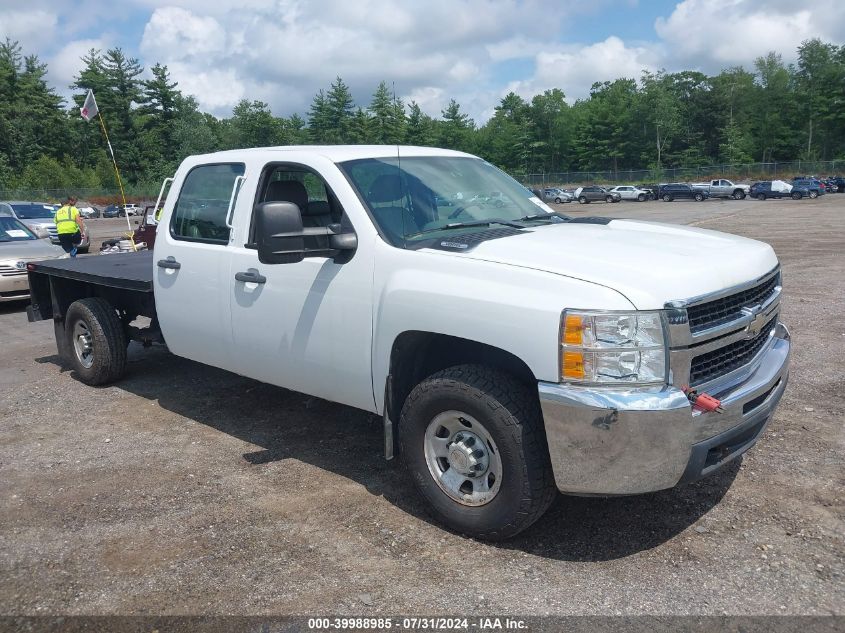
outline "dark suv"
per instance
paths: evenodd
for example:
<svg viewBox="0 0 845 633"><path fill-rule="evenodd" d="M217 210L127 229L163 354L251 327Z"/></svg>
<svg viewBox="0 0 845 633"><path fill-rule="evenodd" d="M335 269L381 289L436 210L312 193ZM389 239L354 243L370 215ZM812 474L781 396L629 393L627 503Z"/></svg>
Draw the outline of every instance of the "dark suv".
<svg viewBox="0 0 845 633"><path fill-rule="evenodd" d="M692 186L688 184L673 183L659 185L659 191L658 195L664 202L670 202L676 199L693 199L697 201L703 201L709 197L709 192L703 190Z"/></svg>
<svg viewBox="0 0 845 633"><path fill-rule="evenodd" d="M809 197L810 191L805 187L797 186L793 186L791 191L787 191L782 186L772 189L772 181L761 181L753 184L750 188L748 196L761 200L765 200L768 198L784 198L788 197L794 200L798 200L804 197Z"/></svg>
<svg viewBox="0 0 845 633"><path fill-rule="evenodd" d="M793 179L792 184L794 187L805 188L809 189L809 198L815 198L825 193L825 187L820 181L814 178L806 178L798 177Z"/></svg>
<svg viewBox="0 0 845 633"><path fill-rule="evenodd" d="M612 192L600 186L589 186L587 187L583 187L579 193L578 191L578 199L579 203L583 204L595 201L599 201L603 200L609 203L616 203L621 201L621 194L616 192Z"/></svg>

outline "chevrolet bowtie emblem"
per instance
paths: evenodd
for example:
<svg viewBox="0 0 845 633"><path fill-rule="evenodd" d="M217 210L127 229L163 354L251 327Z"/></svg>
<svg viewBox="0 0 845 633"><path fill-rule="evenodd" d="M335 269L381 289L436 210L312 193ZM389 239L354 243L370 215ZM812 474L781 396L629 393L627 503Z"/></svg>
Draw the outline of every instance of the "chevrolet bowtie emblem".
<svg viewBox="0 0 845 633"><path fill-rule="evenodd" d="M745 329L747 340L756 337L761 331L765 323L765 315L762 314L760 305L749 308L743 308L743 312L752 317Z"/></svg>

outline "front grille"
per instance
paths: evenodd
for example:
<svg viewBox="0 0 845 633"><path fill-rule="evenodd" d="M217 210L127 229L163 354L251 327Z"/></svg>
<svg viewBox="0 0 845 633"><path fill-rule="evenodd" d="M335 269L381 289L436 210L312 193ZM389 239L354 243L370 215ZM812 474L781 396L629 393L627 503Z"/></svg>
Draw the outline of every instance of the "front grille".
<svg viewBox="0 0 845 633"><path fill-rule="evenodd" d="M777 314L762 328L760 333L752 339L736 341L718 349L703 354L693 358L690 371L690 385L694 386L724 375L750 362L764 347L777 321Z"/></svg>
<svg viewBox="0 0 845 633"><path fill-rule="evenodd" d="M769 279L753 287L722 298L717 299L687 308L687 314L691 332L694 333L738 319L742 316L741 308L750 307L763 303L773 295L779 282L779 274L775 274Z"/></svg>
<svg viewBox="0 0 845 633"><path fill-rule="evenodd" d="M0 265L0 276L7 277L11 276L15 276L26 275L27 273L26 269L20 269L14 266L4 265Z"/></svg>

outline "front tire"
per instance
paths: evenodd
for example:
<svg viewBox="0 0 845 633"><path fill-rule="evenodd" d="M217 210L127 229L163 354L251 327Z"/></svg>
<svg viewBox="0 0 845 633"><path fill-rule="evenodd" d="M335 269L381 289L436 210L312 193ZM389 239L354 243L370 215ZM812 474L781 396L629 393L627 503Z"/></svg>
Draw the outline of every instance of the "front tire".
<svg viewBox="0 0 845 633"><path fill-rule="evenodd" d="M639 194L637 198L638 202L642 202L646 201L647 197L646 194Z"/></svg>
<svg viewBox="0 0 845 633"><path fill-rule="evenodd" d="M514 536L534 523L546 510L554 499L556 492L541 415L536 398L526 386L506 374L488 367L476 365L461 365L438 372L424 380L412 390L402 409L398 434L402 459L418 490L439 520L454 530L475 537L490 540L501 540Z"/></svg>
<svg viewBox="0 0 845 633"><path fill-rule="evenodd" d="M584 204L588 203L588 201L586 197L584 196L580 196L579 199L578 198L580 204Z"/></svg>
<svg viewBox="0 0 845 633"><path fill-rule="evenodd" d="M801 192L794 192L791 194L791 198L794 200L799 200L803 197Z"/></svg>
<svg viewBox="0 0 845 633"><path fill-rule="evenodd" d="M114 308L104 299L97 297L91 297L74 301L67 311L65 318L65 332L69 361L81 381L93 386L109 383L118 380L125 373L127 340L122 324Z"/></svg>
<svg viewBox="0 0 845 633"><path fill-rule="evenodd" d="M665 194L664 196L663 194L662 200L665 202L671 202L673 199L671 195L667 194Z"/></svg>
<svg viewBox="0 0 845 633"><path fill-rule="evenodd" d="M700 193L696 193L694 196L694 200L698 202L700 202L704 200L704 195Z"/></svg>
<svg viewBox="0 0 845 633"><path fill-rule="evenodd" d="M555 203L560 204L562 201L560 197L556 197L554 200Z"/></svg>
<svg viewBox="0 0 845 633"><path fill-rule="evenodd" d="M607 202L605 203L610 203L614 202L614 200L613 196L606 196L605 201Z"/></svg>
<svg viewBox="0 0 845 633"><path fill-rule="evenodd" d="M734 192L733 197L735 200L741 200L745 198L746 196L745 192L741 190L738 190Z"/></svg>

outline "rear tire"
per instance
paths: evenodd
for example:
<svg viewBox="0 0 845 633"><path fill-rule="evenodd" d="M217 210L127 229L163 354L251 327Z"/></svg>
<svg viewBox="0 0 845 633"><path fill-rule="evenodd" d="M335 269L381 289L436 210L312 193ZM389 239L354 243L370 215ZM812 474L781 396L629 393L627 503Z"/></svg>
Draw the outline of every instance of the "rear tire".
<svg viewBox="0 0 845 633"><path fill-rule="evenodd" d="M818 197L818 192L811 190L809 193L809 197L810 199L814 199Z"/></svg>
<svg viewBox="0 0 845 633"><path fill-rule="evenodd" d="M664 194L662 198L663 201L666 202L670 202L673 200L671 195L667 194Z"/></svg>
<svg viewBox="0 0 845 633"><path fill-rule="evenodd" d="M555 203L560 204L562 201L560 197L556 197L554 200Z"/></svg>
<svg viewBox="0 0 845 633"><path fill-rule="evenodd" d="M114 308L105 299L95 297L76 300L70 306L65 317L65 332L69 361L81 381L93 386L114 382L123 376L125 370L127 341L123 326Z"/></svg>
<svg viewBox="0 0 845 633"><path fill-rule="evenodd" d="M764 193L760 193L756 195L757 199L761 201L765 201L766 200L766 196Z"/></svg>
<svg viewBox="0 0 845 633"><path fill-rule="evenodd" d="M414 388L403 406L398 429L400 453L417 489L439 520L454 530L475 537L490 540L501 540L514 536L534 523L546 510L557 495L538 401L526 386L509 375L485 366L461 365L438 372L427 378Z"/></svg>
<svg viewBox="0 0 845 633"><path fill-rule="evenodd" d="M695 195L694 193L694 200L700 202L704 200L704 195L700 193L696 193Z"/></svg>

